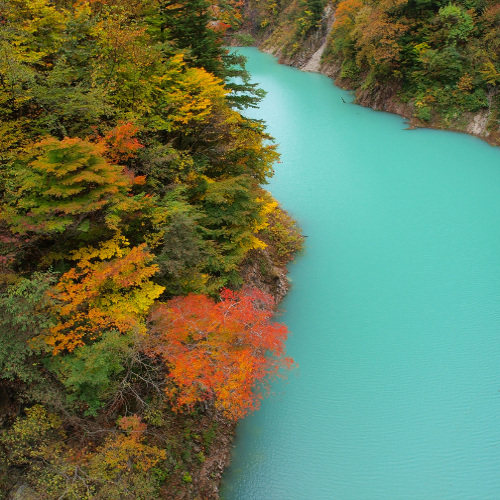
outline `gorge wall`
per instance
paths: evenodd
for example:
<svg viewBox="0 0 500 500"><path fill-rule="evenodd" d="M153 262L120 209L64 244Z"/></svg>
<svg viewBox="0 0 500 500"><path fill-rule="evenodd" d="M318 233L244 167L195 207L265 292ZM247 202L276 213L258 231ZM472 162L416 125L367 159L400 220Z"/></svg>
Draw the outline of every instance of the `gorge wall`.
<svg viewBox="0 0 500 500"><path fill-rule="evenodd" d="M414 9L415 2L381 2L375 7L362 0L327 1L323 0L288 0L260 2L248 0L244 7L244 20L239 33L231 39L234 44L252 41L261 49L276 56L280 62L307 71L316 71L331 77L339 87L354 91L356 104L401 115L408 120L411 127L428 127L468 133L479 137L494 145L500 144L500 130L498 121L500 70L496 62L500 51L500 43L493 42L500 30L500 7L485 0L475 9L442 1L433 1Z"/></svg>

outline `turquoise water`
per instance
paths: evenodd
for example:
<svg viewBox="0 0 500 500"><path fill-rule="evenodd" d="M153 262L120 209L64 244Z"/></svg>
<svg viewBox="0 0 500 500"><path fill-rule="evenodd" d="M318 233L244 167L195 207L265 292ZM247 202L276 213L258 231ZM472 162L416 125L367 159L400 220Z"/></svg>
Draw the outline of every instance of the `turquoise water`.
<svg viewBox="0 0 500 500"><path fill-rule="evenodd" d="M292 290L283 303L283 320L292 332L287 351L301 367L283 383L274 384L275 395L264 401L260 410L239 425L232 465L225 475L222 496L226 500L500 499L500 150L467 135L427 130L406 130L403 118L350 104L352 98L325 77L278 65L271 57L246 47L240 51L249 56L248 69L268 94L260 109L251 111L252 116L265 119L280 145L281 159L269 189L299 221L307 237L307 250L291 267Z"/></svg>

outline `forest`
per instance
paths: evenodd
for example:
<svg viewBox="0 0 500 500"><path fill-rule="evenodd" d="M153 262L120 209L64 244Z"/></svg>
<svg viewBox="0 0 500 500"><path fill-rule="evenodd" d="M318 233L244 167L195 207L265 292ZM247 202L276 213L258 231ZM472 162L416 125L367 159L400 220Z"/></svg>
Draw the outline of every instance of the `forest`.
<svg viewBox="0 0 500 500"><path fill-rule="evenodd" d="M258 268L264 282L276 282L276 266L283 266L304 241L296 225L264 188L279 154L261 122L244 117L245 108L256 106L265 93L249 80L242 58L223 47L224 31L241 22L240 2L195 0L2 0L0 14L0 497L31 499L107 499L212 498L221 472L215 457L218 441L245 415L257 408L273 376L280 376L294 364L283 352L287 329L273 320L276 298L247 280L243 269L250 264Z"/></svg>

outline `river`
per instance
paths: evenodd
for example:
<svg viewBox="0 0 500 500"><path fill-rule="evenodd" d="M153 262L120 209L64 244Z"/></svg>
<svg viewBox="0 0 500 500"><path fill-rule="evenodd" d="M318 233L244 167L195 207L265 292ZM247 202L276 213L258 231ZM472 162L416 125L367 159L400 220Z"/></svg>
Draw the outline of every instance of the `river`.
<svg viewBox="0 0 500 500"><path fill-rule="evenodd" d="M343 500L453 499L496 500L500 498L500 150L468 135L422 129L407 130L403 118L353 105L350 94L335 87L329 78L278 65L274 58L251 47L238 50L249 58L247 68L268 94L259 109L246 114L266 120L270 133L277 139L282 158L268 189L299 222L308 238L305 251L290 268L293 288L282 304L283 314L279 319L292 331L287 350L300 366L286 381L274 384L274 394L264 401L260 410L239 424L232 463L224 477L222 496L224 500Z"/></svg>

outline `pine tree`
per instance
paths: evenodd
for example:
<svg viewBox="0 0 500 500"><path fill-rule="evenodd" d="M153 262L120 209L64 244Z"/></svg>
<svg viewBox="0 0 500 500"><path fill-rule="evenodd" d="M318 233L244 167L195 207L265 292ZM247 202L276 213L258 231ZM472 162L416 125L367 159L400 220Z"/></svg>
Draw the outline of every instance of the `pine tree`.
<svg viewBox="0 0 500 500"><path fill-rule="evenodd" d="M222 41L219 33L214 29L216 21L210 2L203 0L161 0L159 13L161 21L160 30L167 39L175 41L178 48L188 50L186 60L195 66L203 68L221 78L225 77L224 66L222 60L224 50L221 45Z"/></svg>

